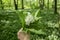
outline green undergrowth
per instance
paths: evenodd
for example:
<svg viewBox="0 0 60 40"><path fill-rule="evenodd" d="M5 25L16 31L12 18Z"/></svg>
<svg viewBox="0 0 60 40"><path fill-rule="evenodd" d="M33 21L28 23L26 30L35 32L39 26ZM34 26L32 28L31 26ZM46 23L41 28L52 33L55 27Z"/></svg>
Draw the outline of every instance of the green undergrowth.
<svg viewBox="0 0 60 40"><path fill-rule="evenodd" d="M60 30L59 27L60 29L59 24L60 19L59 21L60 15L58 14L54 14L53 11L50 10L48 13L46 10L43 10L39 12L38 15L38 16L42 18L37 21L31 24L29 25L31 26L27 26L25 25L26 30L28 30L30 34L31 38L31 40L55 40L55 39L50 37L49 39L49 36L53 35L55 37L56 36L57 37L56 40L60 40ZM18 31L21 27L22 26L19 20L17 13L21 13L21 11L14 11L8 10L10 11L3 10L5 11L1 10L0 13L0 40L18 40L17 37L17 33ZM28 11L24 10L26 11L22 11L26 13L26 12L30 12L33 13L37 10L34 11L30 10L32 11Z"/></svg>

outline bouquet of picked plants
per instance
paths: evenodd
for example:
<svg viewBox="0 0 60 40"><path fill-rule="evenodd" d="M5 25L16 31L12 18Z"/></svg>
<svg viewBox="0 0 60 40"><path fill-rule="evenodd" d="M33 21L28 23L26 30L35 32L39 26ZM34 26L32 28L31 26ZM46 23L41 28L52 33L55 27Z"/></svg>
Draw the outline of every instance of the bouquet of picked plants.
<svg viewBox="0 0 60 40"><path fill-rule="evenodd" d="M20 22L21 22L22 26L20 30L18 31L17 35L19 40L30 40L30 38L29 34L25 31L24 32L25 26L25 25L30 26L30 24L36 22L34 21L38 21L41 17L37 17L39 10L39 8L33 16L33 14L29 12L25 13L24 14L22 10L22 13L18 14ZM30 29L25 29L28 31Z"/></svg>

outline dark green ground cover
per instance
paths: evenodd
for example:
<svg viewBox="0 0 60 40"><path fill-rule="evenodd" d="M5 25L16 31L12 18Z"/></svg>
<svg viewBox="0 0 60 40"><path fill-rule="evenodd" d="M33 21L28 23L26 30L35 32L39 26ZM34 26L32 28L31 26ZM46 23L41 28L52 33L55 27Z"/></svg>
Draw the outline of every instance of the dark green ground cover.
<svg viewBox="0 0 60 40"><path fill-rule="evenodd" d="M26 28L29 29L31 28L30 32L29 30L31 36L31 40L43 40L41 39L45 40L49 40L48 36L52 35L52 34L57 36L58 38L56 40L60 40L60 29L59 25L60 19L59 21L60 16L57 12L57 14L52 13L54 12L50 10L47 12L47 10L43 10L39 12L38 15L39 17L40 15L41 19L32 24L28 27ZM18 17L17 13L21 13L21 12L9 10L10 11L2 10L0 12L0 40L18 40L17 37L17 31L21 28L21 24ZM31 9L31 13L34 13L36 11L32 11ZM55 40L53 38L52 39L50 38L51 40ZM32 30L33 27L34 30ZM24 11L26 11L25 9ZM39 32L39 30L40 30L40 31Z"/></svg>

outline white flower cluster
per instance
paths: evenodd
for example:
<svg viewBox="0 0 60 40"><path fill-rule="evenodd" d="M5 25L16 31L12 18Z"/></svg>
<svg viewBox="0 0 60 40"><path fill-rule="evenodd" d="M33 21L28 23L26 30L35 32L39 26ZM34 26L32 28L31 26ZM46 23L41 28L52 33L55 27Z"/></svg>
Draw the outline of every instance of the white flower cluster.
<svg viewBox="0 0 60 40"><path fill-rule="evenodd" d="M49 40L58 40L58 36L54 34L56 33L54 30L52 34L48 36Z"/></svg>
<svg viewBox="0 0 60 40"><path fill-rule="evenodd" d="M28 12L28 14L25 19L26 25L28 25L29 27L30 23L33 23L35 19L34 18L32 14Z"/></svg>
<svg viewBox="0 0 60 40"><path fill-rule="evenodd" d="M52 35L49 36L49 40L58 40L58 37L57 36L52 34Z"/></svg>
<svg viewBox="0 0 60 40"><path fill-rule="evenodd" d="M7 23L7 24L11 21L2 20L0 21L3 23Z"/></svg>

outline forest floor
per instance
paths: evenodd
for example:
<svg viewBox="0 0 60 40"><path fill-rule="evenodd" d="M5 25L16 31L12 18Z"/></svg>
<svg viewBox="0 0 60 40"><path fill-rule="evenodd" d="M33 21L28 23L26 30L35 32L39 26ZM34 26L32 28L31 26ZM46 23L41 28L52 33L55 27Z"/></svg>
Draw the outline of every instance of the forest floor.
<svg viewBox="0 0 60 40"><path fill-rule="evenodd" d="M45 10L41 10L43 11L39 12L38 16L42 18L35 24L30 26L35 26L31 28L37 29L35 28L37 28L39 31L41 29L45 34L39 34L31 33L31 40L44 40L53 39L53 40L55 39L50 37L50 39L49 36L51 36L53 34L53 36L56 36L57 37L56 40L60 40L60 31L59 27L60 29L59 24L60 20L60 16L57 12L57 14L52 13L54 12L50 10L49 11ZM19 24L17 13L19 12L15 13L17 12L5 11L0 11L0 40L18 40L17 37L17 31L21 28L21 24ZM54 34L52 33L54 32ZM33 12L33 11L32 10L32 12ZM36 26L37 26L38 27L36 27ZM38 32L37 31L37 33L38 33ZM39 32L39 33L40 33L41 32Z"/></svg>

